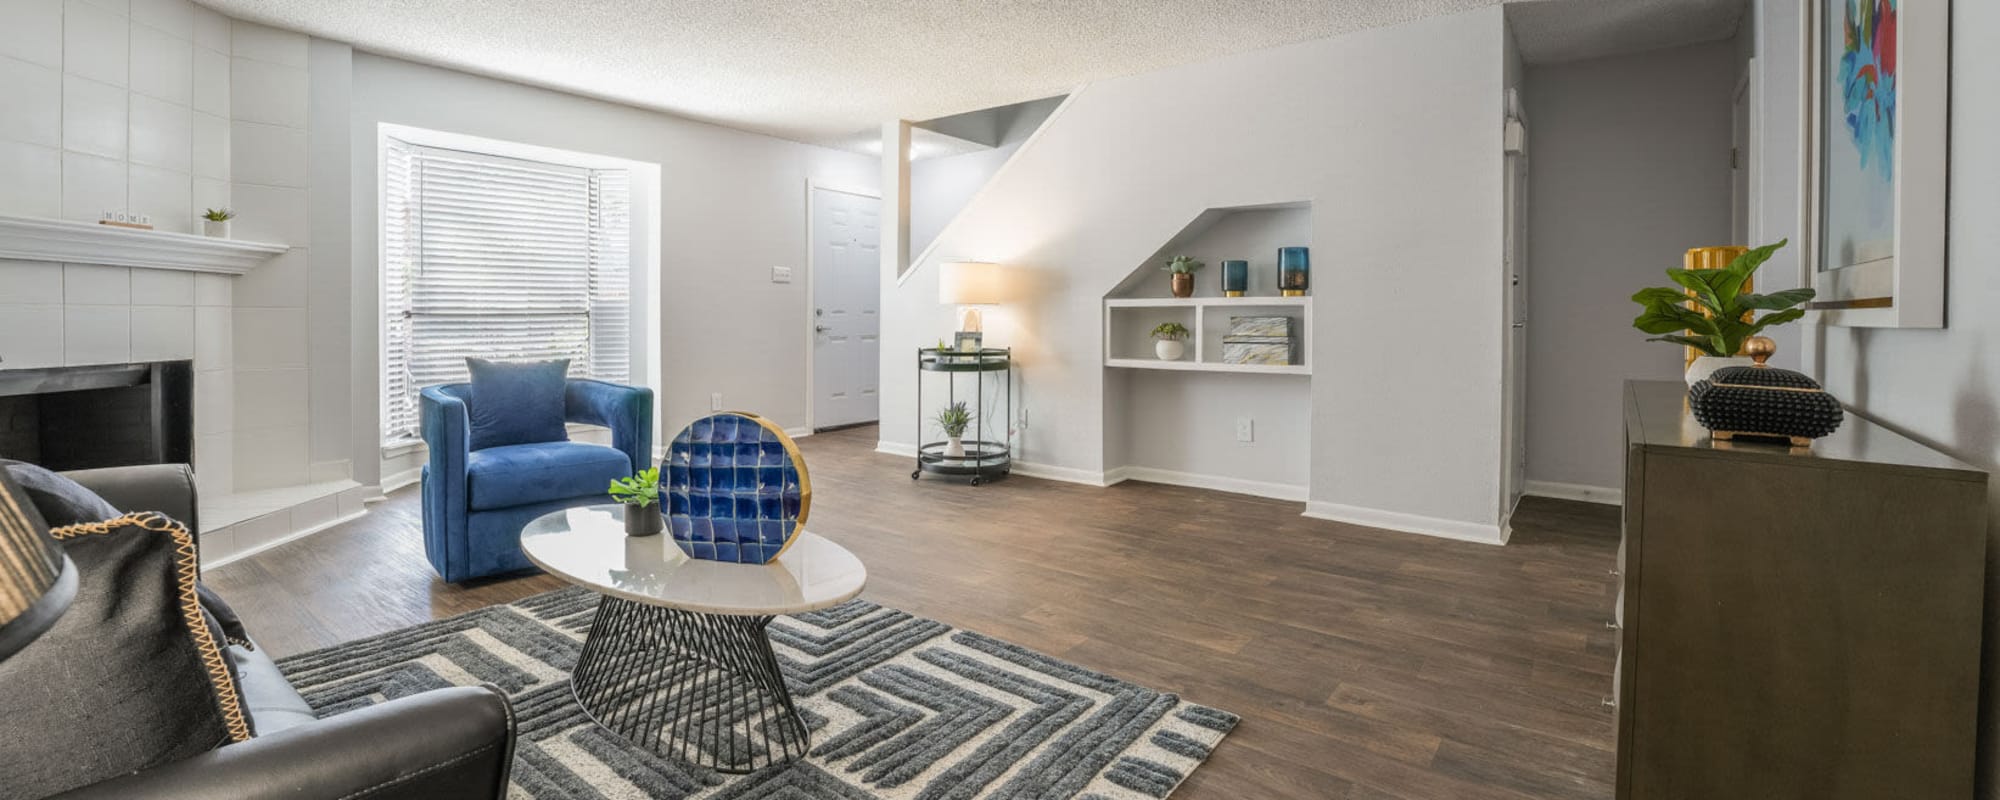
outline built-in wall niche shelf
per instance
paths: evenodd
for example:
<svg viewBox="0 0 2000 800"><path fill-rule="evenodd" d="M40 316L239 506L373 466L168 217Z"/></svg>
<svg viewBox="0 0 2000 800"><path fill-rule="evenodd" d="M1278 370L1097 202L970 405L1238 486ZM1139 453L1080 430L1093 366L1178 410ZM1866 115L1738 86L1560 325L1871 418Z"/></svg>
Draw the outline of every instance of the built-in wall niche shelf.
<svg viewBox="0 0 2000 800"><path fill-rule="evenodd" d="M150 268L239 275L290 249L282 244L211 238L197 235L151 230L140 230L93 223L0 215L0 259L10 259Z"/></svg>
<svg viewBox="0 0 2000 800"><path fill-rule="evenodd" d="M1310 201L1289 201L1263 204L1207 208L1196 215L1108 293L1104 301L1105 365L1111 368L1282 375L1311 375L1312 302L1310 296L1282 297L1278 285L1276 264L1279 247L1311 246L1312 219ZM1223 340L1229 333L1231 317L1278 316L1291 318L1295 363L1288 365L1223 364ZM1174 362L1157 358L1150 333L1159 323L1178 322L1190 329L1186 355ZM1195 274L1194 297L1171 297L1170 278L1160 267L1181 254L1203 261L1207 266ZM1249 280L1245 296L1225 297L1220 283L1221 261L1232 259L1247 260Z"/></svg>
<svg viewBox="0 0 2000 800"><path fill-rule="evenodd" d="M1110 298L1105 300L1106 366L1115 368L1281 375L1311 375L1309 335L1312 309L1309 297L1244 297L1146 298ZM1294 319L1294 337L1298 363L1287 365L1223 364L1222 341L1228 332L1232 316L1285 316ZM1163 322L1179 322L1191 331L1186 353L1179 361L1158 359L1150 331Z"/></svg>

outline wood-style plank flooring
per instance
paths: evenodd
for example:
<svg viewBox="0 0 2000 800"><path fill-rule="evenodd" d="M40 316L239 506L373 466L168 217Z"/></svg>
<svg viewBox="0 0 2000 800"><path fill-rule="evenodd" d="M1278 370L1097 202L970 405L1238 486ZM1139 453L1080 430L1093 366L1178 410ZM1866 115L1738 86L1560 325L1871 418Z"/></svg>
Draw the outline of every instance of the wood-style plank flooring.
<svg viewBox="0 0 2000 800"><path fill-rule="evenodd" d="M871 568L867 599L1028 646L1098 670L1243 715L1243 723L1173 797L1188 800L1263 798L1514 800L1611 797L1613 716L1601 703L1611 682L1616 508L1530 498L1516 515L1513 542L1503 547L1449 541L1303 518L1296 503L1142 483L1104 489L1018 477L976 488L931 477L913 483L908 459L874 453L875 428L864 426L800 440L815 482L811 528L853 549ZM243 614L254 637L279 657L561 587L558 580L539 575L458 587L439 582L422 556L418 497L407 488L351 523L213 570L206 579Z"/></svg>

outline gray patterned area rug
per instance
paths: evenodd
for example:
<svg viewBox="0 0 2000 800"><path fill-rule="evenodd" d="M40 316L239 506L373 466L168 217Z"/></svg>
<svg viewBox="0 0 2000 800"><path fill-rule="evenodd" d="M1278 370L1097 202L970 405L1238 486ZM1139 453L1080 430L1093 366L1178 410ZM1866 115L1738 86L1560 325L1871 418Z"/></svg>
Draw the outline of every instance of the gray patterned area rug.
<svg viewBox="0 0 2000 800"><path fill-rule="evenodd" d="M1165 797L1208 756L1239 718L968 631L857 599L830 610L777 618L768 628L784 674L812 734L813 748L805 759L747 775L729 776L654 756L593 723L574 702L568 677L597 604L597 594L573 587L281 660L280 666L322 717L442 686L490 684L509 694L515 704L519 734L511 797L541 800L653 798L816 800L971 798L1124 800Z"/></svg>

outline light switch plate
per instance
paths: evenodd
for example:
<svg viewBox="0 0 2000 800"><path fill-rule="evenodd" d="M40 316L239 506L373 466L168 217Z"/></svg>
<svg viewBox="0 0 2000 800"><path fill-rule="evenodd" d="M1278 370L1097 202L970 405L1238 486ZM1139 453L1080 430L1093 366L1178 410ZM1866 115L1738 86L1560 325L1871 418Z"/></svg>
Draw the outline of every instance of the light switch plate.
<svg viewBox="0 0 2000 800"><path fill-rule="evenodd" d="M790 283L792 279L792 271L791 267L776 266L771 267L771 280L773 283L784 284Z"/></svg>
<svg viewBox="0 0 2000 800"><path fill-rule="evenodd" d="M721 411L723 408L723 395L718 392L711 395L711 411Z"/></svg>

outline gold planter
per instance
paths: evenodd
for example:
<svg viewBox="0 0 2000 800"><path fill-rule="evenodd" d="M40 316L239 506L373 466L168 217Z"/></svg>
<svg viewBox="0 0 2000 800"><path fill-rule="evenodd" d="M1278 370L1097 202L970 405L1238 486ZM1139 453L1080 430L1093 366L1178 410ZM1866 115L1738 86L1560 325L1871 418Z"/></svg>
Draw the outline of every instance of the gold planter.
<svg viewBox="0 0 2000 800"><path fill-rule="evenodd" d="M1688 270L1709 270L1725 268L1731 263L1750 249L1745 246L1712 246L1692 248L1684 253L1684 268ZM1692 366L1697 358L1705 354L1694 348L1689 347L1685 348L1684 368ZM1741 290L1746 293L1754 290L1754 277L1746 281ZM1686 304L1689 309L1706 313L1698 304L1691 300ZM1690 289L1685 291L1691 298L1695 293ZM1746 313L1745 318L1747 322L1751 315Z"/></svg>

